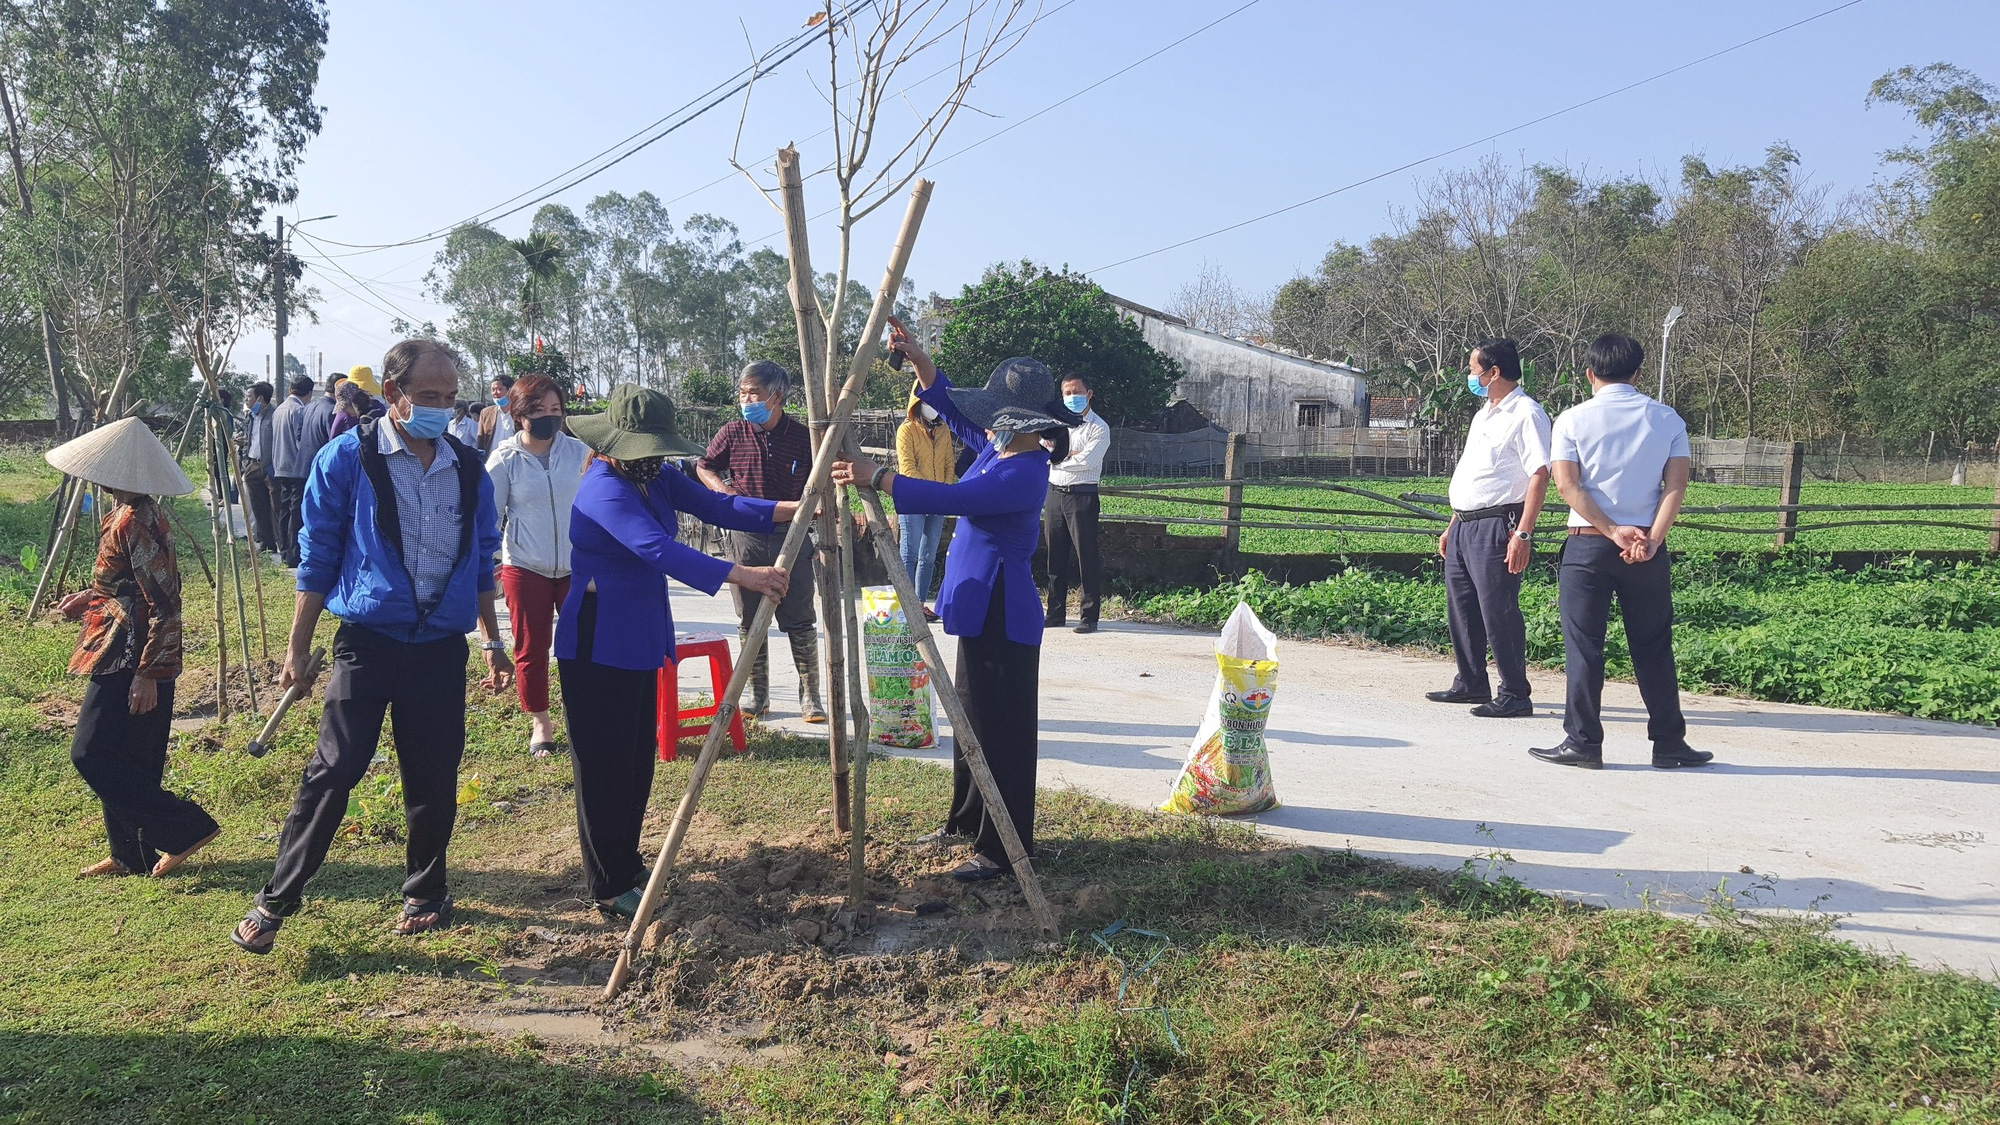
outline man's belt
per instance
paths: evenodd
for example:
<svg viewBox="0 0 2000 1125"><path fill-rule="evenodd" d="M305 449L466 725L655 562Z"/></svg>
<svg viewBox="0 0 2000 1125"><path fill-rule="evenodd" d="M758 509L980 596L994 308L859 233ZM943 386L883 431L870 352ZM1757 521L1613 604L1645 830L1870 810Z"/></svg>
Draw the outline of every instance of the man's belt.
<svg viewBox="0 0 2000 1125"><path fill-rule="evenodd" d="M1572 526L1567 528L1567 534L1572 537L1579 536L1604 537L1604 533L1592 525L1579 527Z"/></svg>
<svg viewBox="0 0 2000 1125"><path fill-rule="evenodd" d="M1499 505L1467 511L1455 511L1454 515L1459 522L1469 522L1502 516L1512 516L1517 518L1524 512L1524 502Z"/></svg>
<svg viewBox="0 0 2000 1125"><path fill-rule="evenodd" d="M1065 485L1050 484L1052 489L1067 494L1098 494L1100 485L1094 483L1089 484Z"/></svg>

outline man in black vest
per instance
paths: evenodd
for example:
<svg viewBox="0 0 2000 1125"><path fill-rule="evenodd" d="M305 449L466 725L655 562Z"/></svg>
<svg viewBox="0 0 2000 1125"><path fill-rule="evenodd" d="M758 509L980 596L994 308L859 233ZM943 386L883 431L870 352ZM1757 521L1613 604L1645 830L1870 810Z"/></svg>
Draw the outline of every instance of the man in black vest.
<svg viewBox="0 0 2000 1125"><path fill-rule="evenodd" d="M392 720L407 823L405 903L398 931L412 935L451 924L453 906L446 880L446 851L455 822L459 764L465 741L466 635L477 623L483 635L489 690L505 691L514 673L497 625L493 558L500 544L491 484L476 454L445 433L459 382L455 358L435 340L408 340L391 349L382 367L388 414L345 433L313 465L305 491L296 609L280 689L304 682L316 624L323 609L339 617L318 745L282 830L275 872L232 939L249 953L269 953L283 919L299 910L305 884L320 866L345 814L350 791L362 780L374 756L385 714Z"/></svg>

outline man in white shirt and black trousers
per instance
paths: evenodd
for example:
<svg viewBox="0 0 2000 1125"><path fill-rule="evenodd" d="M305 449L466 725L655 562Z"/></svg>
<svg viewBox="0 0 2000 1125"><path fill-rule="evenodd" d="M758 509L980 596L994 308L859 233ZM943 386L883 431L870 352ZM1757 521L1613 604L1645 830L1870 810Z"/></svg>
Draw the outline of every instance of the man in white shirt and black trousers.
<svg viewBox="0 0 2000 1125"><path fill-rule="evenodd" d="M1519 601L1523 573L1532 558L1532 533L1544 504L1549 477L1551 423L1544 409L1520 388L1521 369L1517 346L1508 339L1485 339L1470 352L1467 389L1488 401L1473 419L1448 489L1454 518L1438 542L1445 564L1448 624L1458 671L1449 690L1426 693L1433 702L1472 703L1474 716L1508 718L1533 714L1526 670L1526 629ZM1499 694L1492 694L1485 662L1489 643L1499 675Z"/></svg>
<svg viewBox="0 0 2000 1125"><path fill-rule="evenodd" d="M1556 485L1572 511L1559 565L1559 601L1568 679L1564 740L1556 747L1531 749L1532 755L1554 764L1601 770L1603 733L1601 710L1606 629L1613 594L1619 602L1638 686L1648 712L1653 766L1664 769L1707 765L1713 754L1688 747L1672 646L1671 566L1663 544L1682 507L1690 477L1690 447L1685 423L1673 409L1642 394L1629 382L1644 360L1644 348L1632 337L1613 333L1594 339L1583 358L1593 398L1564 412L1554 425L1552 455Z"/></svg>
<svg viewBox="0 0 2000 1125"><path fill-rule="evenodd" d="M1081 586L1079 622L1073 631L1080 634L1094 633L1098 628L1102 588L1098 535L1100 508L1099 486L1110 439L1109 425L1090 408L1095 395L1085 376L1069 375L1061 383L1064 406L1084 418L1083 424L1070 428L1070 457L1050 467L1050 487L1045 506L1044 534L1050 583L1044 627L1060 627L1066 623L1069 586L1073 575Z"/></svg>

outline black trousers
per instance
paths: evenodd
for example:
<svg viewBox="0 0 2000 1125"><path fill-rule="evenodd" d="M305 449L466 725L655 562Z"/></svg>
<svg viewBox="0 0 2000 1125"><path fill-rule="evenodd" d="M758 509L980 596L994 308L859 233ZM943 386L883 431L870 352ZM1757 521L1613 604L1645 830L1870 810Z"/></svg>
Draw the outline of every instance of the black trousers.
<svg viewBox="0 0 2000 1125"><path fill-rule="evenodd" d="M1519 604L1523 576L1509 573L1505 555L1517 520L1499 515L1456 523L1449 532L1444 569L1448 603L1448 625L1457 667L1452 690L1492 694L1485 661L1489 645L1500 677L1496 702L1526 701L1531 697L1527 674L1525 619Z"/></svg>
<svg viewBox="0 0 2000 1125"><path fill-rule="evenodd" d="M1073 580L1081 585L1079 621L1093 623L1099 621L1102 586L1099 538L1100 497L1096 491L1065 491L1051 485L1044 507L1044 534L1050 583L1046 614L1047 622L1058 625L1066 621L1068 592Z"/></svg>
<svg viewBox="0 0 2000 1125"><path fill-rule="evenodd" d="M157 706L142 715L131 714L128 697L134 673L129 670L92 676L84 698L70 753L74 766L102 803L111 857L133 872L148 872L163 854L180 854L216 830L217 824L197 803L166 791L163 785L175 691L173 680L159 681Z"/></svg>
<svg viewBox="0 0 2000 1125"><path fill-rule="evenodd" d="M277 549L287 566L298 566L300 551L298 540L302 524L302 504L306 483L305 478L272 477L274 514L277 527Z"/></svg>
<svg viewBox="0 0 2000 1125"><path fill-rule="evenodd" d="M657 754L657 670L633 670L601 664L592 659L597 618L596 593L585 593L578 617L578 658L557 661L576 792L578 833L589 894L594 899L612 899L641 884L646 862L639 851L644 815L651 793Z"/></svg>
<svg viewBox="0 0 2000 1125"><path fill-rule="evenodd" d="M401 888L407 898L422 901L442 900L447 890L446 852L455 825L459 766L464 751L467 643L461 635L420 643L404 643L362 627L343 624L336 633L317 750L304 769L301 786L281 831L275 871L257 901L273 913L287 915L298 909L306 882L319 870L343 820L351 790L362 780L375 754L385 713L392 725L406 817L406 875Z"/></svg>
<svg viewBox="0 0 2000 1125"><path fill-rule="evenodd" d="M253 541L260 550L278 551L280 538L273 495L273 482L268 473L268 465L266 461L246 459L243 463L243 476Z"/></svg>
<svg viewBox="0 0 2000 1125"><path fill-rule="evenodd" d="M1601 698L1605 667L1604 646L1612 598L1617 597L1640 692L1648 710L1648 738L1659 748L1677 748L1685 744L1686 724L1680 704L1672 638L1673 613L1670 563L1664 550L1642 564L1627 564L1615 542L1600 536L1570 536L1564 544L1559 566L1560 619L1565 641L1567 684L1565 731L1571 743L1587 750L1602 748Z"/></svg>
<svg viewBox="0 0 2000 1125"><path fill-rule="evenodd" d="M1038 749L1038 688L1040 647L1007 639L1004 586L998 578L981 635L960 638L954 682L967 711L970 724L1025 850L1032 856ZM954 739L954 797L945 830L973 837L975 851L1004 867L1010 862L992 816Z"/></svg>

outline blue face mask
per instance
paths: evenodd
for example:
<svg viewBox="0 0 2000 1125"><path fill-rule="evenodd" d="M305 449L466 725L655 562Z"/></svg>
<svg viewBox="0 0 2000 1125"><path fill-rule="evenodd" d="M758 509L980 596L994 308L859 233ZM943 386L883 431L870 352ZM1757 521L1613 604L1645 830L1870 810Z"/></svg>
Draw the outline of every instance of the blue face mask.
<svg viewBox="0 0 2000 1125"><path fill-rule="evenodd" d="M452 408L435 408L412 404L410 418L402 420L402 426L410 437L421 439L434 440L444 433L453 416Z"/></svg>
<svg viewBox="0 0 2000 1125"><path fill-rule="evenodd" d="M494 399L495 405L504 409L510 404L510 396L501 396Z"/></svg>
<svg viewBox="0 0 2000 1125"><path fill-rule="evenodd" d="M767 404L761 401L754 401L741 406L743 418L756 426L762 426L768 423L772 415L770 408Z"/></svg>
<svg viewBox="0 0 2000 1125"><path fill-rule="evenodd" d="M1080 394L1063 396L1063 405L1072 412L1081 415L1088 410L1090 400L1088 395Z"/></svg>
<svg viewBox="0 0 2000 1125"><path fill-rule="evenodd" d="M1488 398L1490 393L1488 387L1481 384L1478 374L1468 369L1467 380L1467 389L1474 395L1481 398Z"/></svg>
<svg viewBox="0 0 2000 1125"><path fill-rule="evenodd" d="M263 405L261 401L252 402L250 409L253 416L261 415Z"/></svg>

